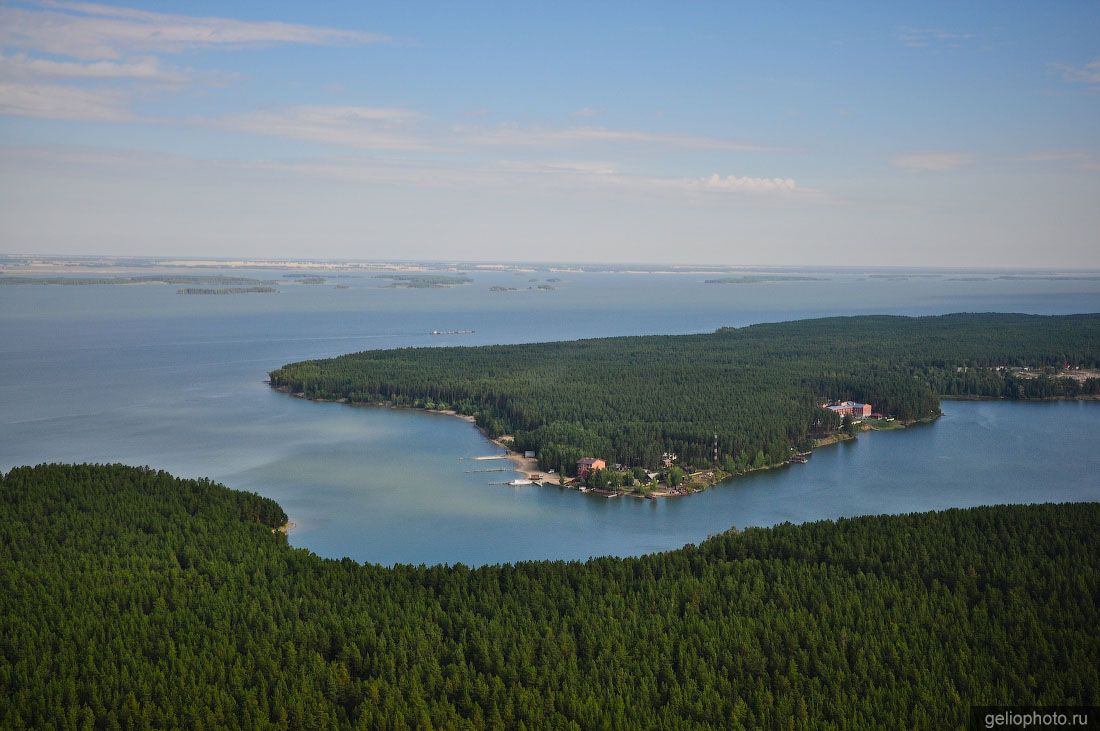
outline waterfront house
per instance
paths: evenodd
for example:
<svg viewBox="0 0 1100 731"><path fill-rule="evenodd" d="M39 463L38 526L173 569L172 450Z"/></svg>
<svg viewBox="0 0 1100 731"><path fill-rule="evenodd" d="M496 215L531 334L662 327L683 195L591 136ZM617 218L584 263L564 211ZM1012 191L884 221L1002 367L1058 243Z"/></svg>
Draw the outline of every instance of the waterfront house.
<svg viewBox="0 0 1100 731"><path fill-rule="evenodd" d="M589 471L593 470L606 469L606 463L603 459L591 457L585 457L577 460L577 475L582 479L586 477Z"/></svg>

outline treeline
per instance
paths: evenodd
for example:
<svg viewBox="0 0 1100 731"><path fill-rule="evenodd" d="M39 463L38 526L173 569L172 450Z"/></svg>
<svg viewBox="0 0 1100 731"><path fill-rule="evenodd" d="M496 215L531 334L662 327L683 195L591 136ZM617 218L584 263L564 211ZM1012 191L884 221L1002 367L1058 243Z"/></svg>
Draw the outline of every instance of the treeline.
<svg viewBox="0 0 1100 731"><path fill-rule="evenodd" d="M686 464L712 464L716 434L720 465L746 463L761 451L769 464L786 460L792 448L807 447L812 434L836 429L839 420L819 407L823 401L849 399L872 403L876 410L906 421L938 415L938 393L1038 398L1074 388L1054 378L1026 383L988 369L998 366L1096 366L1100 361L1100 315L1079 315L1051 317L1003 314L964 314L917 318L882 316L831 318L722 329L713 334L625 337L537 344L372 351L287 365L271 373L271 385L311 397L453 409L472 416L493 436L512 434L517 449L537 451L542 468L571 471L578 457L591 454L630 466L655 466L664 452L675 452ZM1079 386L1086 393L1098 392L1100 383Z"/></svg>
<svg viewBox="0 0 1100 731"><path fill-rule="evenodd" d="M966 725L971 704L1100 704L1100 504L1008 506L783 526L715 537L696 547L637 558L489 566L382 567L327 560L288 546L276 527L286 518L274 502L210 484L131 467L50 465L15 469L0 479L0 728L378 728L382 729L797 728L954 728Z"/></svg>
<svg viewBox="0 0 1100 731"><path fill-rule="evenodd" d="M929 380L938 393L947 396L1018 399L1074 398L1100 396L1100 378L1075 379L1064 373L1060 374L1052 368L1047 373L1027 374L1006 370L978 369L950 372L935 370L928 373Z"/></svg>

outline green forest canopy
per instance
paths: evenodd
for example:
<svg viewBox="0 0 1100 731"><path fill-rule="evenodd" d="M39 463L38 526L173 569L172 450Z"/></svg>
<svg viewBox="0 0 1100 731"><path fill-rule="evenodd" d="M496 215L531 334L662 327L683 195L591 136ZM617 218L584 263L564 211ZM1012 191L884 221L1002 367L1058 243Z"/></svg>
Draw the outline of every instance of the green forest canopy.
<svg viewBox="0 0 1100 731"><path fill-rule="evenodd" d="M677 452L684 464L711 464L716 433L721 465L741 469L760 451L771 464L786 460L791 448L807 446L810 434L837 427L838 418L820 408L823 401L849 399L873 403L875 410L909 421L939 414L938 395L1032 398L1100 394L1100 380L1081 382L1044 376L1026 379L996 366L1094 367L1100 364L1100 315L1043 316L1008 314L957 314L931 317L870 316L829 318L728 328L710 334L622 337L533 344L379 350L286 365L270 374L272 386L315 398L453 409L473 416L490 435L513 434L517 450L536 450L542 467L570 470L581 455L599 456L631 466L654 467L665 451Z"/></svg>
<svg viewBox="0 0 1100 731"><path fill-rule="evenodd" d="M0 480L0 728L491 728L953 728L965 725L971 704L1100 704L1100 504L1004 506L887 517L869 517L728 533L676 551L635 558L488 566L380 567L324 559L288 545L276 528L287 518L275 502L201 480L179 480L164 472L123 466L46 465L14 469Z"/></svg>

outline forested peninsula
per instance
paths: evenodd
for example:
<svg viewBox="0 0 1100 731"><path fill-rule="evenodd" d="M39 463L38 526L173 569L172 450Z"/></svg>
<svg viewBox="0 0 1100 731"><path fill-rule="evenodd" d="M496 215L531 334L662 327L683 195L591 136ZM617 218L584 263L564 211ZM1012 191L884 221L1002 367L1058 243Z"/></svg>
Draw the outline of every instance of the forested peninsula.
<svg viewBox="0 0 1100 731"><path fill-rule="evenodd" d="M940 396L1024 399L1100 396L1100 378L1081 376L1100 366L1100 315L957 314L923 317L881 316L836 317L721 329L708 335L636 336L534 344L380 350L285 365L269 374L272 387L309 398L449 410L472 417L490 437L511 436L514 450L536 452L540 467L572 474L578 459L587 455L646 470L658 466L666 453L677 455L681 465L737 473L789 460L793 452L806 450L841 427L841 417L821 407L825 402L849 400L872 404L875 411L904 423L938 416Z"/></svg>
<svg viewBox="0 0 1100 731"><path fill-rule="evenodd" d="M146 468L82 465L18 467L0 478L0 728L328 728L445 729L947 728L964 727L972 704L1100 704L1100 504L1004 506L887 517L866 517L727 533L676 551L636 558L489 566L381 567L321 558L286 544L284 512L271 500Z"/></svg>

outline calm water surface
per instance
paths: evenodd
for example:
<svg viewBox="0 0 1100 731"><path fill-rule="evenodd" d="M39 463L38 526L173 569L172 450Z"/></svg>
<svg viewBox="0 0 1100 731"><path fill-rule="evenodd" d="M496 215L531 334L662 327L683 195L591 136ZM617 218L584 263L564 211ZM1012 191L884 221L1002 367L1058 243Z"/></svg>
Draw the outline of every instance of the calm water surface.
<svg viewBox="0 0 1100 731"><path fill-rule="evenodd" d="M682 500L601 499L555 488L512 488L487 484L513 473L472 473L471 457L499 452L468 424L446 416L306 402L273 392L263 383L268 371L288 361L381 347L533 341L622 334L698 332L729 325L835 314L934 314L959 311L1100 312L1100 281L819 281L736 286L702 285L700 275L554 275L565 279L557 292L488 293L491 284L526 287L528 275L478 274L476 284L449 290L386 290L369 278L347 279L350 289L290 285L277 295L186 297L165 286L0 287L0 469L46 461L105 461L153 465L186 476L206 476L277 499L298 525L290 541L325 556L383 563L491 563L526 559L626 555L674 548L728 528L874 513L892 513L1006 502L1100 500L1100 402L1031 404L944 402L946 416L933 425L875 434L816 452L809 464L742 479ZM431 329L477 329L472 336L431 337Z"/></svg>

